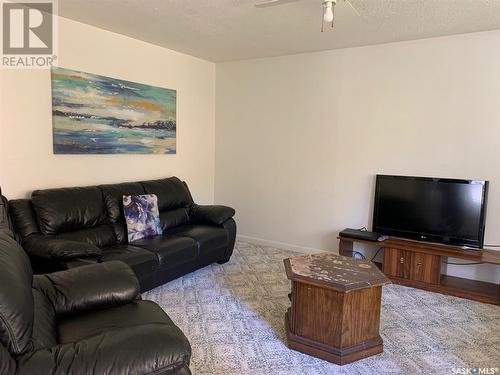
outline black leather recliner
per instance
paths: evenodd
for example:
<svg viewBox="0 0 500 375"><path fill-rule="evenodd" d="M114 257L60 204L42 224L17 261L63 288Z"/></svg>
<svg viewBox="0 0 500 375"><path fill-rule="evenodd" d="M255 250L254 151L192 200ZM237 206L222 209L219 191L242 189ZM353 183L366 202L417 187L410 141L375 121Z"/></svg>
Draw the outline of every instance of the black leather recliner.
<svg viewBox="0 0 500 375"><path fill-rule="evenodd" d="M224 263L230 259L234 246L236 234L236 223L232 218L235 213L233 209L225 206L201 206L194 203L187 185L175 177L157 180L85 187L64 188L33 191L31 199L10 200L9 211L14 230L31 259L35 274L68 269L91 263L120 260L131 266L138 278L143 292L214 262ZM142 194L157 194L163 235L128 243L122 203L123 195L137 195Z"/></svg>
<svg viewBox="0 0 500 375"><path fill-rule="evenodd" d="M90 265L46 275L33 275L28 257L18 243L0 226L0 375L47 374L57 375L72 374L157 374L188 375L191 352L190 344L182 332L154 302L137 300L139 293L139 282L130 267L119 261Z"/></svg>

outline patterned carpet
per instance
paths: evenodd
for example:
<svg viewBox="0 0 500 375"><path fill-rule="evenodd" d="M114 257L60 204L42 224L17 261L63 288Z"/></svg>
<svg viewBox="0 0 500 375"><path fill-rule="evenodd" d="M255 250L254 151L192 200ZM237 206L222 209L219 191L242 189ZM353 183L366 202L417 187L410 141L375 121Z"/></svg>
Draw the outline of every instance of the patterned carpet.
<svg viewBox="0 0 500 375"><path fill-rule="evenodd" d="M500 368L500 307L394 285L384 287L381 323L381 335L384 341L384 353L342 367L288 349L285 344L284 314L290 303L287 297L291 286L285 275L282 260L297 253L279 249L238 242L231 261L223 265L215 264L171 282L144 294L142 298L156 301L182 329L190 341L193 349L191 368L194 375L219 375L364 374L452 374L452 368Z"/></svg>

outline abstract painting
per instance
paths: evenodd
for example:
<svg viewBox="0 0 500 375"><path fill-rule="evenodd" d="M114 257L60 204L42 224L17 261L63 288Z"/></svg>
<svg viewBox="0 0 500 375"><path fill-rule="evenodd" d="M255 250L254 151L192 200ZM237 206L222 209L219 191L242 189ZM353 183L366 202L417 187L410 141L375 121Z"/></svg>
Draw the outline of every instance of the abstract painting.
<svg viewBox="0 0 500 375"><path fill-rule="evenodd" d="M53 67L52 71L53 145L55 154L176 154L176 91L77 71Z"/></svg>

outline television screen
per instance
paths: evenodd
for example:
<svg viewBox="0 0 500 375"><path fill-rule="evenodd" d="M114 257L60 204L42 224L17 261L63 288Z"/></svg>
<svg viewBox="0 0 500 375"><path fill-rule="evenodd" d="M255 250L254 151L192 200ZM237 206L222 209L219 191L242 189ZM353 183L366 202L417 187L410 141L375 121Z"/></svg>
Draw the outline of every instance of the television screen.
<svg viewBox="0 0 500 375"><path fill-rule="evenodd" d="M373 226L373 231L394 236L457 245L483 248L484 232L488 183L484 181L398 176L377 175L374 207Z"/></svg>

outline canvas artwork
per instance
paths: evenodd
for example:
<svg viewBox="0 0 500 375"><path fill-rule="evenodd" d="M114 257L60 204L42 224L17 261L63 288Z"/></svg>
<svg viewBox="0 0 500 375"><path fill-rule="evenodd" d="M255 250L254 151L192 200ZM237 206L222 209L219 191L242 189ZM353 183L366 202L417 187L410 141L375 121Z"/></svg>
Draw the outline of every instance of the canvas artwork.
<svg viewBox="0 0 500 375"><path fill-rule="evenodd" d="M176 91L77 71L53 67L52 72L53 136L54 154L176 154Z"/></svg>

